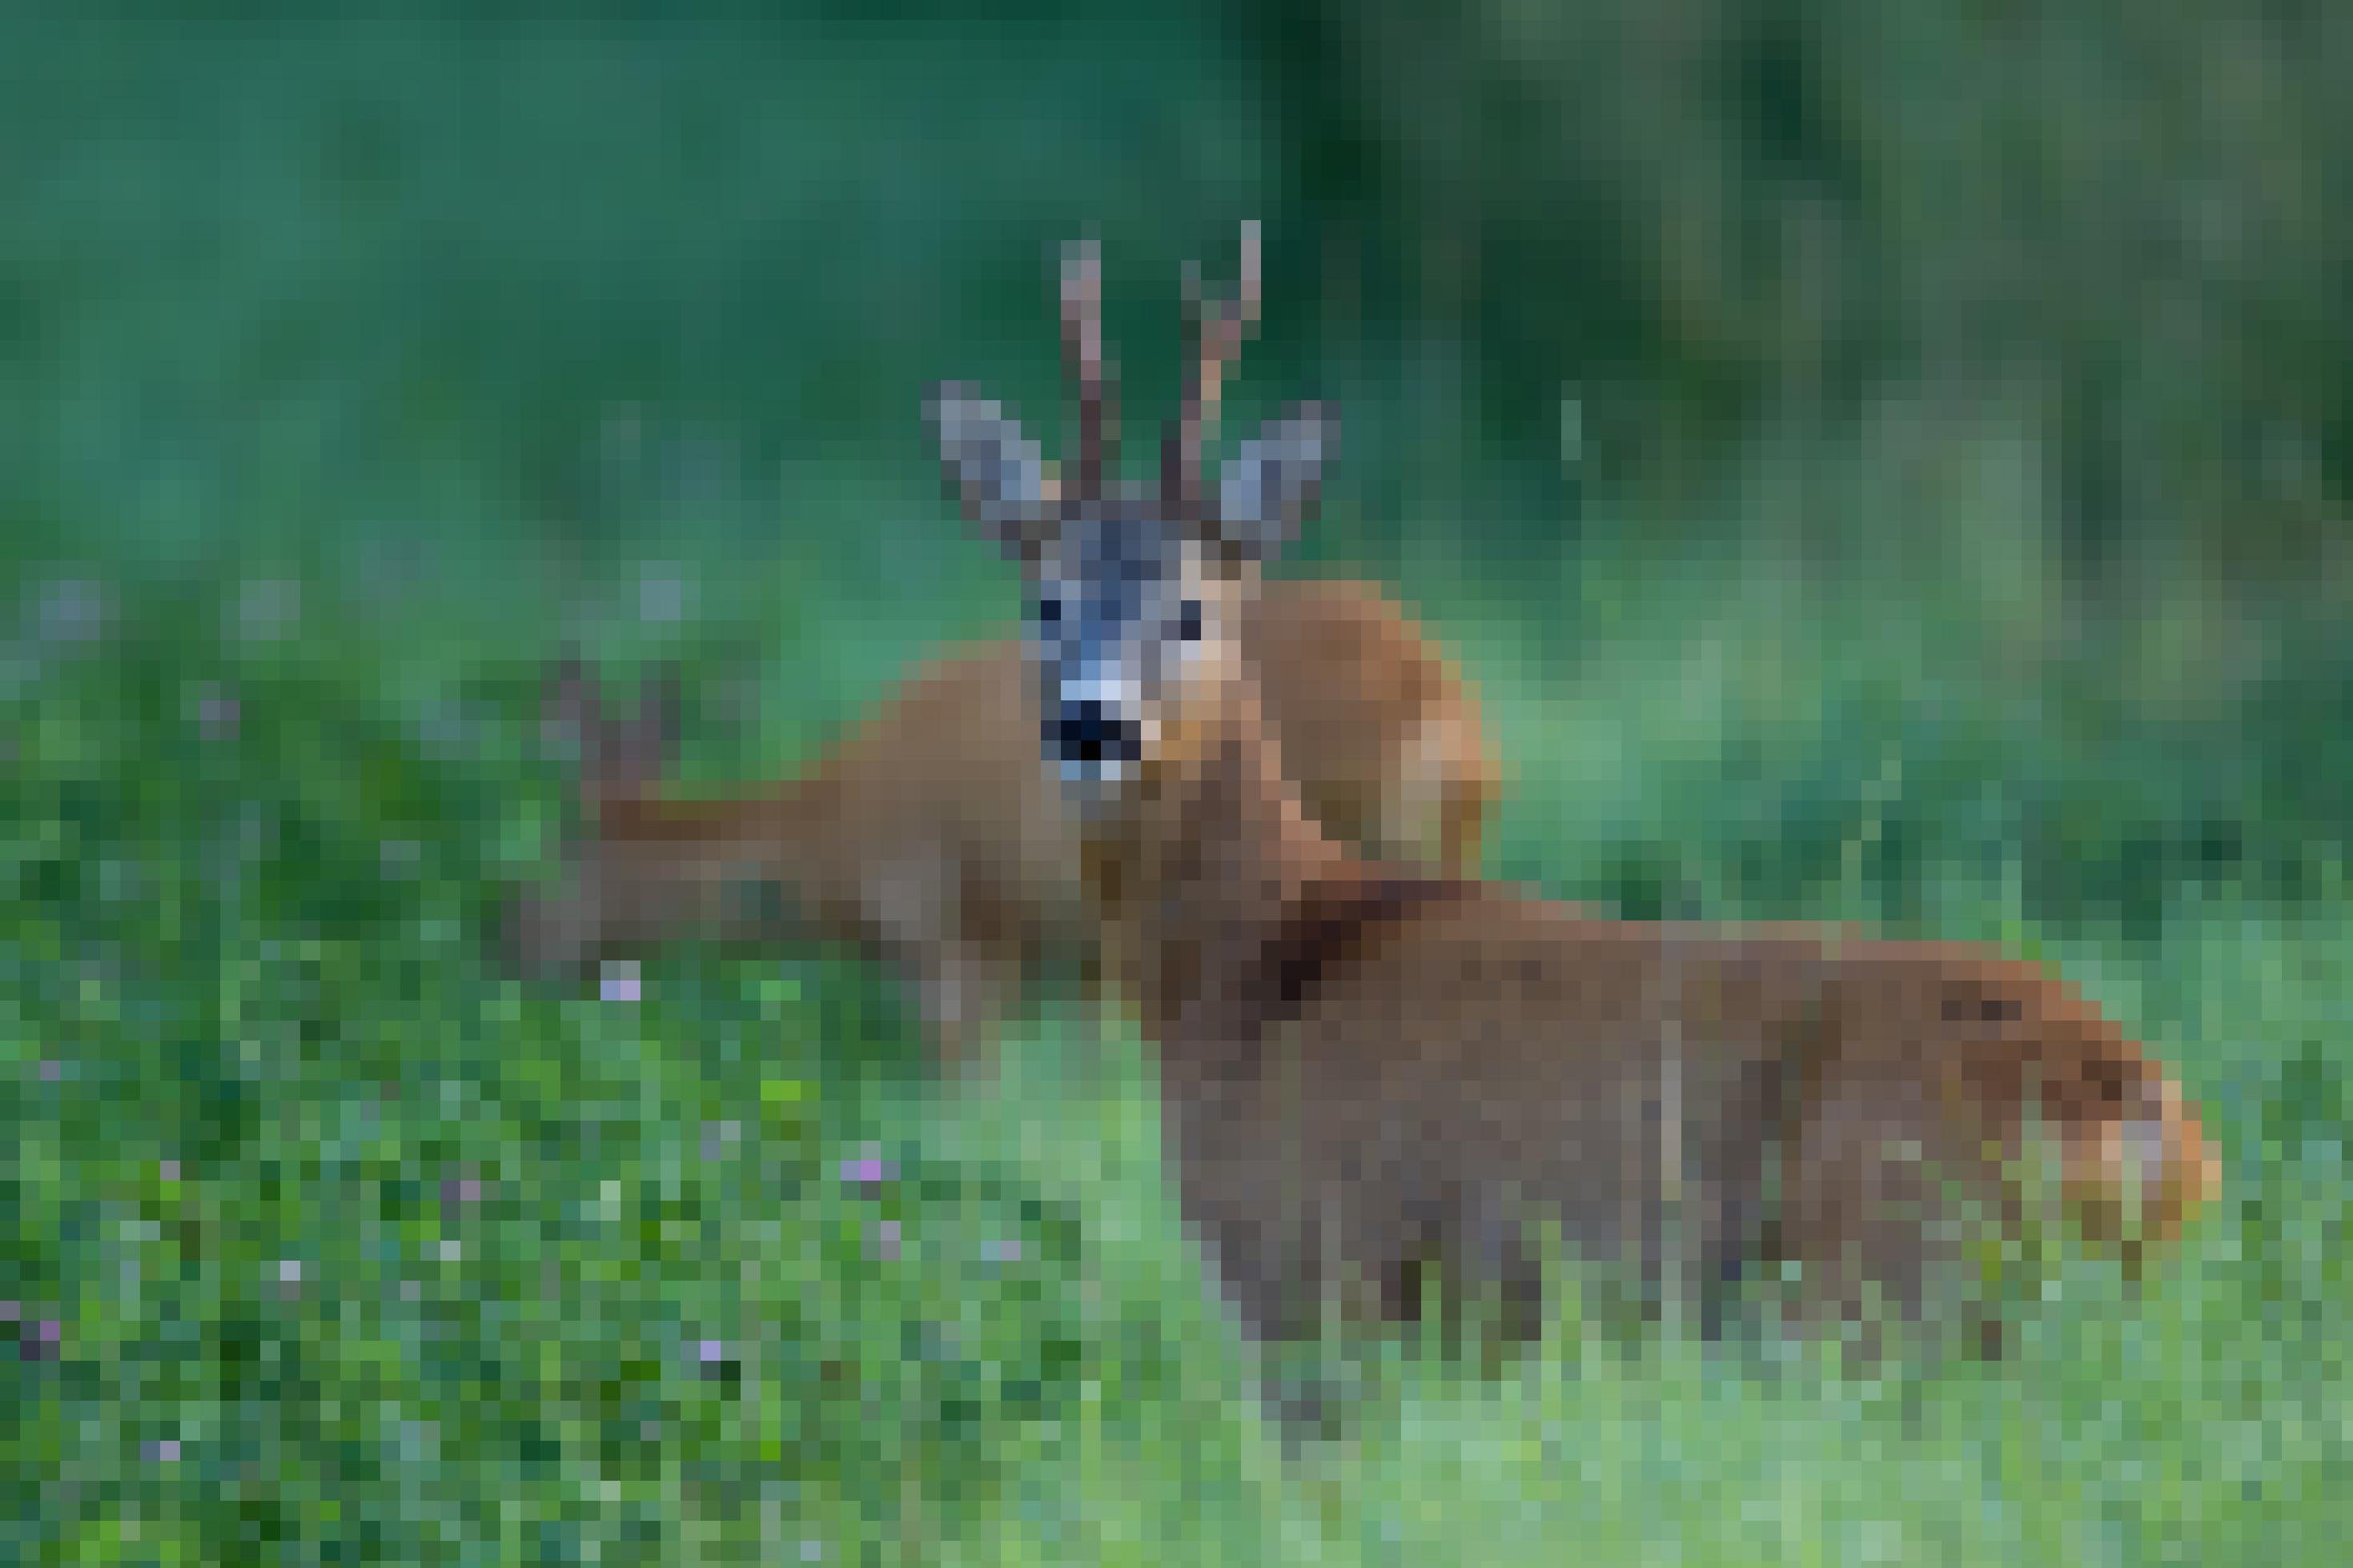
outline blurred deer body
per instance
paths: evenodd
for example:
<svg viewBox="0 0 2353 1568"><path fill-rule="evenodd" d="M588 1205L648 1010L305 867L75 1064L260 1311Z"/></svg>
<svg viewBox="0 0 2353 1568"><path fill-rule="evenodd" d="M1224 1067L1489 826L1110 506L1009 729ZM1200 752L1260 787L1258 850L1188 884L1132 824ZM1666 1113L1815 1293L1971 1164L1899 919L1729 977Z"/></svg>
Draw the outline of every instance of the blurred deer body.
<svg viewBox="0 0 2353 1568"><path fill-rule="evenodd" d="M651 788L667 756L629 755L627 743L665 731L654 720L590 752L586 832L569 884L524 901L516 942L533 964L571 963L697 935L733 944L767 946L822 935L858 943L905 974L928 1033L951 1065L971 1057L1027 984L1056 965L1082 971L1092 963L1093 936L1077 882L1078 843L1060 796L1038 766L1036 689L1021 641L1011 639L944 656L910 678L801 776L753 796L704 800L667 798ZM1386 596L1361 584L1271 584L1245 637L1265 661L1265 686L1314 766L1307 770L1309 806L1335 836L1390 853L1464 868L1475 863L1497 781L1472 698L1453 668ZM578 670L565 670L554 694L558 715L585 731L615 727Z"/></svg>
<svg viewBox="0 0 2353 1568"><path fill-rule="evenodd" d="M584 735L586 830L569 886L522 900L511 939L528 965L570 964L691 934L759 946L814 935L853 941L906 975L928 1034L949 1066L972 1058L1029 983L1056 967L1091 973L1099 955L1077 878L1080 850L1062 796L1038 767L1039 710L1029 639L1014 638L936 660L906 683L798 779L750 798L670 800L654 792L675 718L654 705L634 721L617 725L577 666L560 671L550 707ZM1234 630L1260 670L1268 711L1289 738L1304 805L1335 837L1385 853L1463 868L1475 865L1500 779L1472 695L1456 669L1389 597L1365 583L1273 583ZM996 482L1048 495L1066 481L1018 441L990 451ZM1104 385L1100 342L1079 315L1065 315L1073 365ZM1255 310L1228 312L1211 326L1228 354L1251 327ZM1108 417L1101 398L1082 405L1082 422ZM1105 477L1082 466L1077 482L1100 489ZM1215 390L1198 407L1214 419Z"/></svg>
<svg viewBox="0 0 2353 1568"><path fill-rule="evenodd" d="M1542 1227L1651 1297L1680 1293L1708 1321L1726 1286L1767 1261L1796 1266L1790 1311L1811 1323L1869 1322L1876 1304L1921 1320L1964 1271L1969 1224L2018 1222L2047 1163L2087 1238L2131 1250L2169 1237L2219 1180L2196 1115L2163 1068L2040 967L1957 946L1860 942L1799 928L1714 929L1604 921L1497 885L1370 862L1316 826L1287 773L1285 742L1238 632L1252 616L1257 568L1312 507L1332 429L1320 407L1295 407L1228 460L1212 492L1201 472L1202 409L1232 342L1208 313L1155 497L1076 485L1048 493L1032 482L1026 442L997 405L953 384L936 392L929 414L971 518L1021 562L1029 584L1039 703L1050 716L1032 763L1058 783L1079 822L1088 900L1102 920L1113 975L1159 1049L1166 1134L1184 1211L1249 1333L1265 1339L1305 1333L1324 1310L1410 1318L1430 1265L1446 1289L1498 1295L1514 1334L1539 1324ZM1065 269L1065 320L1092 342L1096 263L1082 249ZM1107 472L1106 418L1082 416L1079 474ZM1101 399L1079 353L1082 408ZM1245 296L1256 259L1245 237Z"/></svg>
<svg viewBox="0 0 2353 1568"><path fill-rule="evenodd" d="M1017 646L944 660L911 679L803 774L755 795L712 799L669 798L652 786L667 756L600 771L594 744L582 801L583 834L565 883L522 900L513 937L520 957L536 968L637 952L685 937L760 949L825 938L853 942L903 970L944 1051L960 1053L1008 996L1017 972L1047 934L1073 928L1050 869L1057 866L1046 792L1006 766L1013 749L984 745L1020 719ZM612 727L593 690L578 699L567 671L554 705L588 734Z"/></svg>

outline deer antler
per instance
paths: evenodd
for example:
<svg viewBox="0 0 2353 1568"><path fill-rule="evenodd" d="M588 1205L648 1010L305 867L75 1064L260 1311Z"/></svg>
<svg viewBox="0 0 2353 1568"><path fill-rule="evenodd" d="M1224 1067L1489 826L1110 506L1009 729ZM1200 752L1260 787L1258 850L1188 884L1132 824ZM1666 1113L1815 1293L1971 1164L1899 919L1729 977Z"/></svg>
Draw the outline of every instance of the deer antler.
<svg viewBox="0 0 2353 1568"><path fill-rule="evenodd" d="M1093 241L1076 241L1066 249L1061 290L1064 346L1069 373L1078 393L1079 428L1071 482L1060 489L1064 502L1090 500L1099 497L1113 465L1116 438L1115 388L1105 359L1102 319L1102 278L1100 254Z"/></svg>
<svg viewBox="0 0 2353 1568"><path fill-rule="evenodd" d="M1242 224L1237 290L1231 299L1219 302L1208 300L1197 267L1187 266L1186 279L1187 311L1194 352L1187 364L1184 395L1177 417L1164 442L1161 480L1164 504L1171 517L1198 516L1203 454L1218 417L1223 375L1258 321L1261 300L1260 226L1254 219Z"/></svg>

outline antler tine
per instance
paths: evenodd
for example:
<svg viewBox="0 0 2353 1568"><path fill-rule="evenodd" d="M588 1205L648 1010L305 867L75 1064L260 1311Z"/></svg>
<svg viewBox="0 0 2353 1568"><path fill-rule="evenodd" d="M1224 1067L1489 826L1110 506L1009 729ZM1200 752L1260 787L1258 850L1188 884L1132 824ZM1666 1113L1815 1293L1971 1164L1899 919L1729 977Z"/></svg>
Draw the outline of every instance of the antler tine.
<svg viewBox="0 0 2353 1568"><path fill-rule="evenodd" d="M1187 363L1184 395L1176 424L1164 446L1163 489L1169 507L1187 516L1199 497L1203 454L1219 418L1223 375L1259 320L1262 298L1260 223L1252 219L1242 224L1238 282L1234 297L1220 303L1208 300L1197 267L1187 268L1185 292L1194 353Z"/></svg>
<svg viewBox="0 0 2353 1568"><path fill-rule="evenodd" d="M1102 316L1102 276L1099 248L1092 240L1081 240L1067 248L1062 276L1061 304L1066 362L1078 395L1078 433L1071 484L1063 489L1064 500L1088 500L1099 495L1113 462L1115 439L1114 392L1104 352Z"/></svg>
<svg viewBox="0 0 2353 1568"><path fill-rule="evenodd" d="M1213 311L1204 306L1202 380L1200 387L1201 440L1204 449L1215 430L1221 405L1220 394L1224 370L1237 358L1244 341L1259 321L1261 300L1260 225L1254 219L1242 225L1237 289L1233 299Z"/></svg>

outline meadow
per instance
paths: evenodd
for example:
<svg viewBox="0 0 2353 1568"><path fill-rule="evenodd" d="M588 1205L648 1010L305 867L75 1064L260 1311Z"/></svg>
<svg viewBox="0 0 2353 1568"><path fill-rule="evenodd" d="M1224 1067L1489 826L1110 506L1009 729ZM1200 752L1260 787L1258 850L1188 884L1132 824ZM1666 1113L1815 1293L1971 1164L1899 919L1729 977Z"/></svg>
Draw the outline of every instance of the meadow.
<svg viewBox="0 0 2353 1568"><path fill-rule="evenodd" d="M780 773L941 646L1012 624L1012 575L955 521L919 429L920 387L944 374L1008 384L1038 421L1055 393L1048 247L1099 222L1139 420L1173 385L1175 266L1277 193L1206 48L1113 49L1078 26L963 68L974 42L587 28L533 40L425 22L252 31L0 22L0 1311L17 1349L0 1403L0 1560L60 1563L2293 1563L2334 1561L2353 1526L2353 1279L2347 1258L2353 905L2341 848L2353 779L2353 647L2324 583L2301 598L2173 576L2099 623L2068 599L2030 459L1999 424L1939 408L1936 457L1893 459L1883 443L1757 460L1697 547L1637 516L1565 519L1489 482L1473 407L1428 344L1365 342L1335 362L1280 324L1241 370L1235 422L1311 378L1339 398L1354 437L1297 569L1385 579L1459 652L1514 771L1488 869L1644 916L1817 917L2000 943L2053 961L2179 1068L2223 1150L2225 1198L2137 1288L2062 1247L2036 1264L2018 1354L1994 1368L1898 1363L1874 1375L1610 1334L1567 1307L1543 1348L1492 1380L1396 1346L1361 1346L1366 1388L1345 1437L1284 1457L1174 1215L1145 1047L1051 1006L1013 1032L1001 1084L943 1088L881 977L838 952L736 958L687 948L570 986L519 984L485 950L502 892L550 867L567 797L533 717L540 664L574 638L618 676L669 656L690 675L685 783ZM1182 141L1175 196L1133 189L1114 138L1061 152L1136 84L1101 62L1156 73L1128 134Z"/></svg>

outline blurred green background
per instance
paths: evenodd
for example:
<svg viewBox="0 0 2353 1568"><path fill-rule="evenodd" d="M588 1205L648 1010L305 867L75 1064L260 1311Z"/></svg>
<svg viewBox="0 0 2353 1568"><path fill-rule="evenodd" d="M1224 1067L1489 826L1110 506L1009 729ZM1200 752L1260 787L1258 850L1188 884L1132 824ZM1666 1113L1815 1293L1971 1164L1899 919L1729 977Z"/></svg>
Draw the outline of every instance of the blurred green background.
<svg viewBox="0 0 2353 1568"><path fill-rule="evenodd" d="M2346 1379L2347 839L2353 835L2353 15L2330 6L1663 0L1630 6L1270 3L1122 11L813 8L764 21L610 5L554 25L452 5L367 20L100 20L65 6L0 10L0 1314L17 1341L0 1405L0 1562L1523 1561L1570 1547L1641 1562L2322 1562L2353 1527ZM1146 1058L1050 1016L1023 1028L1000 1091L930 1086L894 996L844 958L662 957L636 1001L515 986L481 957L481 921L501 887L545 864L564 795L529 720L538 663L573 638L615 671L674 655L693 678L686 778L781 773L943 642L1010 624L1011 576L951 515L917 414L930 380L977 379L1059 437L1053 259L1072 235L1099 236L1132 444L1176 395L1180 265L1230 274L1237 223L1267 222L1267 324L1233 387L1228 429L1308 392L1337 401L1345 445L1297 569L1380 577L1460 652L1514 772L1489 869L1636 913L1856 918L2052 957L2182 1068L2231 1164L2222 1210L2141 1291L2059 1258L2018 1363L1853 1379L1563 1333L1498 1383L1379 1354L1349 1438L1279 1466L1163 1186Z"/></svg>

